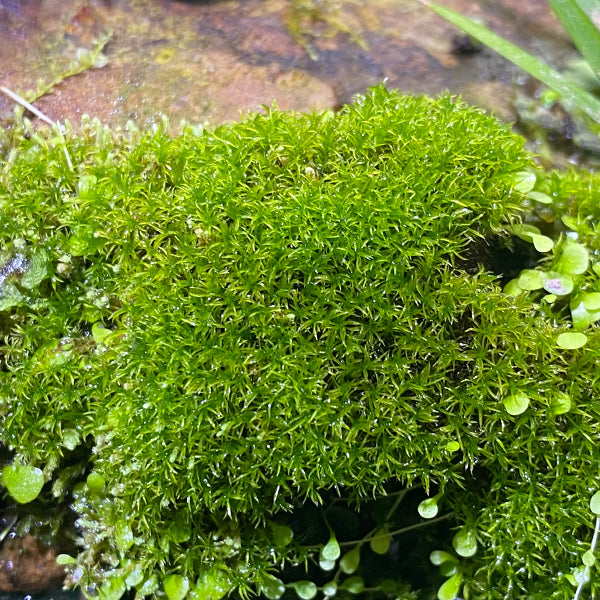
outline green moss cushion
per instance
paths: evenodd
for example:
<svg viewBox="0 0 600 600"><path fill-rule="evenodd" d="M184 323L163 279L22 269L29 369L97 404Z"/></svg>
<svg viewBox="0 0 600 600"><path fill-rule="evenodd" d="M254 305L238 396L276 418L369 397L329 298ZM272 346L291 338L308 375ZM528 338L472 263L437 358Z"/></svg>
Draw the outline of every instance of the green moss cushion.
<svg viewBox="0 0 600 600"><path fill-rule="evenodd" d="M507 499L503 486L523 486L542 496L553 491L544 478L568 467L556 459L575 434L577 416L548 417L554 393L578 395L582 379L556 350L553 325L535 314L526 299L503 296L494 276L477 267L477 247L519 216L520 194L511 187L515 174L529 164L521 140L489 116L444 97L435 100L402 96L379 87L339 112L298 115L273 110L212 131L187 130L175 139L159 129L150 134L113 137L93 123L81 137L66 136L74 168L67 167L62 142L32 135L7 151L0 175L0 325L3 332L0 441L22 462L43 467L49 479L64 455L83 444L91 448L95 483L76 490L87 546L79 560L86 570L84 580L117 597L129 587L147 595L168 575L218 578L223 589L260 582L288 550L274 547L268 525L274 514L333 489L357 499L382 492L390 481L447 488L461 522L485 512L481 541L491 560L507 534L524 540L539 508ZM514 394L526 394L531 404L523 415L508 414L503 399ZM471 470L483 468L487 474L481 490L460 492ZM518 578L512 566L498 574L499 582ZM492 516L516 525L491 527ZM571 482L569 495L586 482ZM173 577L164 586L179 590Z"/></svg>

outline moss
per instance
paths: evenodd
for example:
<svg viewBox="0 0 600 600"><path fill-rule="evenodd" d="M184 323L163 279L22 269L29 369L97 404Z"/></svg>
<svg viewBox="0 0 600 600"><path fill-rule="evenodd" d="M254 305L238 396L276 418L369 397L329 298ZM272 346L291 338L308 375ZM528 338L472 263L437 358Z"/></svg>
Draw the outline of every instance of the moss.
<svg viewBox="0 0 600 600"><path fill-rule="evenodd" d="M132 586L142 595L154 593L162 581L170 590L179 589L180 575L192 582L192 595L207 589L251 588L267 581L267 572L302 551L294 544L274 542L273 522L300 502L317 502L335 489L357 503L397 483L441 489L459 522L477 527L482 549L471 570L502 592L479 591L479 597L508 597L506 590L529 584L547 593L573 558L581 538L572 522L586 526L585 501L596 470L597 413L588 396L598 336L592 331L586 353L561 353L554 342L560 328L535 312L527 298L503 295L495 277L482 269L473 274L473 249L520 217L522 197L513 187L514 175L530 163L521 139L493 119L446 96L435 99L405 97L379 87L338 113L290 114L273 109L233 125L169 138L163 129L114 137L93 122L80 137L65 136L75 169L68 168L61 142L33 134L22 138L7 152L0 176L2 283L1 441L18 462L43 467L47 480L55 476L63 455L81 444L92 444L92 478L73 489L86 545L78 561L85 570L81 583L112 599ZM508 415L502 400L516 393L526 394L531 406L521 415ZM572 411L553 416L552 404L559 393L570 395ZM466 474L483 473L479 487ZM548 535L561 541L548 548Z"/></svg>

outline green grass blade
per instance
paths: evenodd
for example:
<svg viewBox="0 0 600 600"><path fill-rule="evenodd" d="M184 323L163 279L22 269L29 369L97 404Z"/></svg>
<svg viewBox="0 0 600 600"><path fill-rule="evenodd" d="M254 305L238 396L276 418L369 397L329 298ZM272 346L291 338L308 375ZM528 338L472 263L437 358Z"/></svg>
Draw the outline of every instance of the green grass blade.
<svg viewBox="0 0 600 600"><path fill-rule="evenodd" d="M600 29L600 7L597 0L577 0L577 3L580 9L584 11L590 20Z"/></svg>
<svg viewBox="0 0 600 600"><path fill-rule="evenodd" d="M600 32L585 12L580 6L578 0L548 0L551 7L561 22L573 41L575 45L589 64L596 75L600 77ZM597 2L596 7L600 8Z"/></svg>
<svg viewBox="0 0 600 600"><path fill-rule="evenodd" d="M587 114L595 121L600 123L600 101L581 87L542 61L531 55L487 28L452 10L437 4L420 0L438 14L473 37L500 54L558 93L562 98Z"/></svg>

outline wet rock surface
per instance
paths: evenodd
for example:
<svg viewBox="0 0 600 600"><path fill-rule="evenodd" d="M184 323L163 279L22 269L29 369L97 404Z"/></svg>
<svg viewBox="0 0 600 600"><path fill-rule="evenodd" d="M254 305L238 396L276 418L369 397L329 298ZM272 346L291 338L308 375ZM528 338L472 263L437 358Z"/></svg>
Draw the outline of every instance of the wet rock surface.
<svg viewBox="0 0 600 600"><path fill-rule="evenodd" d="M0 593L29 594L46 590L60 590L64 576L64 568L56 564L56 551L52 548L45 545L31 535L27 535L20 537L9 537L5 539L0 550Z"/></svg>
<svg viewBox="0 0 600 600"><path fill-rule="evenodd" d="M107 124L125 124L130 118L141 124L154 120L159 112L167 115L175 125L182 119L216 124L276 102L281 109L305 110L337 107L351 99L352 95L384 79L406 93L438 94L447 89L492 109L509 121L515 117L510 101L516 69L489 50L469 47L457 30L414 0L373 0L369 2L331 2L333 10L300 11L291 0L232 0L204 2L173 0L0 0L0 83L22 94L57 80L104 39L106 64L63 79L37 100L36 105L52 119L78 122L83 112L99 118ZM463 0L448 0L445 4L477 18L536 53L557 60L572 53L566 38L543 0L524 3L513 0L470 2ZM10 119L14 105L8 98L0 98L0 119Z"/></svg>

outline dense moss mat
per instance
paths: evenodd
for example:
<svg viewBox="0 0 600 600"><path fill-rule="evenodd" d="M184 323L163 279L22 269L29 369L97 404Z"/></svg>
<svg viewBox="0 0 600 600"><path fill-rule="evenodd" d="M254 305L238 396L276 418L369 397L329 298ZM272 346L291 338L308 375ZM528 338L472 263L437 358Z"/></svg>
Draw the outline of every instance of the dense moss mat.
<svg viewBox="0 0 600 600"><path fill-rule="evenodd" d="M161 127L150 133L112 134L94 123L64 142L74 166L68 167L63 140L24 130L6 148L0 176L0 327L2 331L1 441L19 463L41 467L56 496L74 493L85 543L75 576L90 593L99 588L103 598L116 598L129 587L141 594L155 593L167 575L187 576L197 597L209 597L207 589L251 588L269 580L266 573L303 552L274 528L295 505L335 491L356 502L384 492L389 484L418 485L443 491L445 508L478 534L480 551L463 565L472 598L568 597L572 589L561 575L580 563L579 553L591 537L588 499L597 482L598 411L593 396L598 336L592 331L585 351L561 352L554 343L561 326L536 312L527 298L503 295L496 278L478 265L477 249L519 218L523 198L514 188L515 176L530 163L521 139L488 115L451 100L405 97L379 87L338 113L292 114L274 110L216 130L188 130L171 139ZM79 445L90 445L93 471L84 484L86 465L60 467ZM531 401L523 415L509 415L503 400L524 393ZM571 411L556 410L556 401L569 396Z"/></svg>

